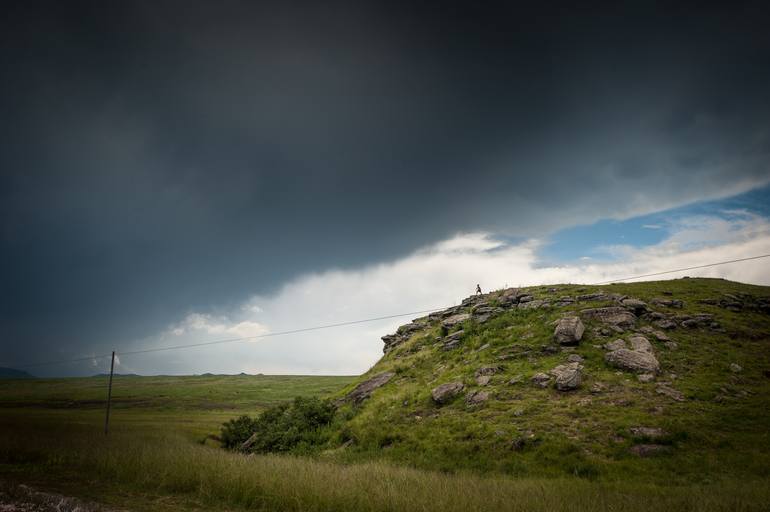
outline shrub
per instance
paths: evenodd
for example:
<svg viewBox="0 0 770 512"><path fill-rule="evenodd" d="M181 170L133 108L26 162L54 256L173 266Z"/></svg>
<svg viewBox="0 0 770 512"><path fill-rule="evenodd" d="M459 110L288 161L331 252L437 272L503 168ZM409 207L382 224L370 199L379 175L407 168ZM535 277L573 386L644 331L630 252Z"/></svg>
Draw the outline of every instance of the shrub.
<svg viewBox="0 0 770 512"><path fill-rule="evenodd" d="M255 430L256 420L246 415L243 415L235 419L230 420L222 426L220 435L222 446L228 449L235 449L248 439Z"/></svg>
<svg viewBox="0 0 770 512"><path fill-rule="evenodd" d="M259 453L296 451L307 452L325 443L329 437L329 433L323 429L333 421L335 408L329 400L321 400L314 398L297 397L291 403L280 404L269 408L255 419L243 416L224 424L222 430L223 447L230 449L236 448L253 434L257 434L254 443L249 447L249 451Z"/></svg>

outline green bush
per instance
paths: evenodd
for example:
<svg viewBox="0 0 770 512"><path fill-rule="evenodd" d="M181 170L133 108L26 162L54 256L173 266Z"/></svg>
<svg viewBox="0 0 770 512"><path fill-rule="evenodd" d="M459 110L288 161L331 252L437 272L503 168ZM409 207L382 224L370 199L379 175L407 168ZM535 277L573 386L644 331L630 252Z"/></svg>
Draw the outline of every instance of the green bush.
<svg viewBox="0 0 770 512"><path fill-rule="evenodd" d="M236 448L242 444L251 436L255 429L256 420L246 415L243 415L235 419L230 420L223 425L220 437L223 447L230 449Z"/></svg>
<svg viewBox="0 0 770 512"><path fill-rule="evenodd" d="M280 452L308 452L325 443L329 437L329 433L323 429L331 424L336 410L331 401L314 398L296 397L291 403L280 404L269 408L254 420L246 415L223 424L221 436L223 447L230 449L236 448L253 434L257 434L256 439L248 450L257 453Z"/></svg>

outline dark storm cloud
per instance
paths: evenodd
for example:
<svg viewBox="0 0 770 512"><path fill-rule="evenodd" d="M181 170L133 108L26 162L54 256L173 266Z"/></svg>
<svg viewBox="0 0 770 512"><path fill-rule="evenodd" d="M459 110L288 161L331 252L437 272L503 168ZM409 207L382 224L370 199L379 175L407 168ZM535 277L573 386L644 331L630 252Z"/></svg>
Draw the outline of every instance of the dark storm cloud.
<svg viewBox="0 0 770 512"><path fill-rule="evenodd" d="M145 335L191 309L226 307L252 293L265 293L298 272L388 259L461 230L484 229L527 236L604 216L622 216L746 188L767 180L770 149L770 42L761 3L692 9L657 6L532 11L500 6L483 8L442 3L418 8L393 4L201 2L23 3L5 7L0 28L2 147L0 155L1 274L0 323L4 360L36 359L43 350L66 356Z"/></svg>

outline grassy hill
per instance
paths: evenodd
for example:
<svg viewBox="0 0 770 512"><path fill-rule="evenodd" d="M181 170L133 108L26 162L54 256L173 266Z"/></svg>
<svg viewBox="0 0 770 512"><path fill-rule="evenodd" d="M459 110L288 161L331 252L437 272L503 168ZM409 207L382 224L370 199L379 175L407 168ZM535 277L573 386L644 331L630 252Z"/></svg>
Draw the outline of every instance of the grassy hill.
<svg viewBox="0 0 770 512"><path fill-rule="evenodd" d="M463 307L416 320L399 330L406 333L367 374L340 393L342 397L373 376L392 371L393 377L358 405L345 405L342 410L346 420L336 426L343 447L334 456L352 460L378 458L430 469L497 471L522 476L553 477L571 475L593 479L633 479L656 482L711 482L723 477L764 478L770 475L770 342L770 289L714 279L682 279L671 281L603 286L560 285L494 293L467 299ZM605 345L618 339L627 340L640 334L649 340L660 368L655 376L645 376L610 365ZM576 390L557 391L553 378L541 387L532 381L535 374L546 373L571 360L580 361L582 382ZM555 322L564 317L579 317L586 328L578 344L563 346L554 341ZM585 310L609 307L633 312L631 323L620 327L597 319ZM443 383L462 383L464 389L453 399L441 406L430 393ZM448 330L441 325L448 315L470 313L470 318ZM521 297L506 306L504 294ZM448 340L460 341L447 349Z"/></svg>

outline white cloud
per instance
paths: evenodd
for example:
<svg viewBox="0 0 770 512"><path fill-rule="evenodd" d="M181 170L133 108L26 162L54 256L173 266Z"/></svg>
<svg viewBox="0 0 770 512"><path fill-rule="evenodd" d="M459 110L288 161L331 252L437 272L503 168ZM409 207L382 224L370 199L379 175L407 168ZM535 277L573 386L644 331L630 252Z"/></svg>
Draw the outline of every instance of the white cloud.
<svg viewBox="0 0 770 512"><path fill-rule="evenodd" d="M539 240L529 240L516 244L505 244L489 234L477 233L462 234L395 261L354 269L325 271L302 276L287 283L273 296L255 296L226 316L192 313L157 337L143 342L161 346L169 339L191 343L210 340L212 336L258 336L268 333L453 305L473 292L478 282L484 291L503 287L557 283L590 283L770 253L770 224L767 219L744 212L728 220L715 217L692 217L672 223L670 236L661 243L641 249L621 245L608 248L618 258L610 263L583 259L574 264L544 267L538 266L537 251L541 244ZM156 356L145 361L146 372L192 373L223 372L326 374L359 374L374 364L381 354L382 343L379 338L412 318L405 317L343 327L259 339L253 344L236 343L202 349L175 352L172 360ZM684 275L718 277L745 282L770 285L770 266L767 261L758 261L694 270L663 277L672 278Z"/></svg>

